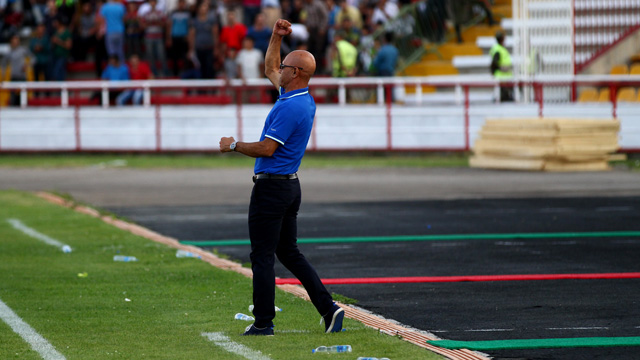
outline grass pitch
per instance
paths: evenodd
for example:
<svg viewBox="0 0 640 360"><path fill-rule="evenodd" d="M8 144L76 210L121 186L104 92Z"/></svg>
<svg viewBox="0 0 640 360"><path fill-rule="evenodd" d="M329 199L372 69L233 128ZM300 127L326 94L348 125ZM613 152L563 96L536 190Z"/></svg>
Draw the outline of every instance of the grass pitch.
<svg viewBox="0 0 640 360"><path fill-rule="evenodd" d="M310 303L278 290L275 303L284 310L276 314L276 337L245 337L239 336L249 323L232 319L237 312L248 313L248 306L251 302L251 281L239 274L218 269L196 259L175 257L175 250L112 227L97 219L51 204L28 193L0 191L0 299L68 359L242 359L202 337L202 332L222 332L232 340L273 359L316 359L324 355L311 355L311 349L321 345L351 344L354 353L332 355L332 358L353 359L359 356L388 357L392 359L437 359L441 357L396 338L382 334L355 321L345 319L346 332L327 335L318 323L320 317ZM40 359L39 355L5 323L0 320L0 359ZM18 219L27 226L71 246L73 251L67 254L15 229L6 220L10 218ZM127 263L113 261L113 255L135 255L140 261Z"/></svg>
<svg viewBox="0 0 640 360"><path fill-rule="evenodd" d="M111 167L134 168L230 168L237 167L252 168L256 159L239 154L222 154L218 153L204 154L93 154L60 153L62 154L1 154L0 159L0 167L24 168L33 167L55 168L66 167ZM468 167L468 155L461 153L441 153L437 154L425 153L400 154L394 153L338 153L334 154L308 153L303 159L301 168L328 168L332 167L349 168L411 167L415 168L436 167Z"/></svg>
<svg viewBox="0 0 640 360"><path fill-rule="evenodd" d="M50 154L0 154L0 168L51 168L80 167L123 168L167 168L171 169L190 168L252 168L256 159L237 154L222 154L218 153L198 154L146 154L142 153L100 154L66 153L52 153ZM306 154L301 163L301 168L434 168L468 167L468 153L378 153L373 152L337 153L310 153ZM629 159L610 162L615 168L636 171L640 171L640 156L633 154L629 154Z"/></svg>

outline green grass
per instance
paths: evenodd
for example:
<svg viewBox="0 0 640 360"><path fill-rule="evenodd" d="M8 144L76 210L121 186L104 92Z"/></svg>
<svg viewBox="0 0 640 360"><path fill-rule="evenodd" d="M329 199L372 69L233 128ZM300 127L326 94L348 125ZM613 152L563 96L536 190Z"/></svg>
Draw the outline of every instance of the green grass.
<svg viewBox="0 0 640 360"><path fill-rule="evenodd" d="M632 171L640 171L640 154L629 154L627 160L621 161L615 161L610 164L615 168L628 169Z"/></svg>
<svg viewBox="0 0 640 360"><path fill-rule="evenodd" d="M100 154L61 153L57 154L0 154L0 168L63 168L72 167L145 168L249 168L253 167L254 159L238 154L221 154L217 153L203 154ZM413 168L419 168L468 167L468 153L408 153L347 152L343 153L306 153L300 168L392 168L396 167ZM631 153L628 159L623 161L616 161L611 163L615 168L636 171L640 171L640 156Z"/></svg>
<svg viewBox="0 0 640 360"><path fill-rule="evenodd" d="M201 336L201 332L224 332L231 340L268 355L273 359L313 359L323 355L312 355L310 350L321 345L351 344L355 352L349 355L337 354L331 358L354 359L359 356L384 356L394 359L437 359L437 355L391 336L384 335L357 322L347 319L344 324L348 331L337 334L323 335L318 314L310 303L278 290L275 303L283 309L276 317L276 336L269 338L239 336L248 323L232 319L236 312L248 313L248 306L251 302L251 280L236 273L220 270L196 259L175 258L175 250L114 228L97 219L50 204L28 193L3 191L0 197L0 299L69 359L243 359L218 347ZM39 359L38 355L16 334L0 320L0 359ZM10 226L7 218L17 218L30 227L71 246L74 250L70 255L28 236ZM141 261L131 263L113 262L114 254L134 255ZM305 330L307 333L281 332L287 330ZM76 275L87 272L87 278Z"/></svg>
<svg viewBox="0 0 640 360"><path fill-rule="evenodd" d="M0 167L18 168L37 167L51 168L72 167L115 167L138 168L219 168L242 167L249 168L253 166L254 159L238 154L221 154L217 153L207 154L71 154L0 154ZM467 155L460 153L440 153L436 154L424 153L399 154L389 153L343 153L329 154L309 153L303 158L301 168L359 167L466 167L468 163Z"/></svg>

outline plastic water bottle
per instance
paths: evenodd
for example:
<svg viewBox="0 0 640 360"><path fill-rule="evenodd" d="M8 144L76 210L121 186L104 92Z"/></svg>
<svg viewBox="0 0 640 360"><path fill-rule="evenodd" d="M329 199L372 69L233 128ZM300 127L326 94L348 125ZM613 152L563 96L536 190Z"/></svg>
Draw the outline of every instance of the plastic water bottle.
<svg viewBox="0 0 640 360"><path fill-rule="evenodd" d="M256 320L252 317L248 315L241 313L237 313L234 318L237 320L252 321Z"/></svg>
<svg viewBox="0 0 640 360"><path fill-rule="evenodd" d="M125 262L134 262L139 260L136 257L132 256L115 255L113 258L114 261Z"/></svg>
<svg viewBox="0 0 640 360"><path fill-rule="evenodd" d="M274 306L275 311L277 312L281 312L282 310L282 309L276 306ZM249 305L249 312L252 312L254 308L254 305Z"/></svg>
<svg viewBox="0 0 640 360"><path fill-rule="evenodd" d="M201 258L201 256L185 250L177 250L176 255L177 258Z"/></svg>
<svg viewBox="0 0 640 360"><path fill-rule="evenodd" d="M332 346L320 346L317 348L312 350L312 353L341 353L352 352L352 348L351 345L334 345Z"/></svg>

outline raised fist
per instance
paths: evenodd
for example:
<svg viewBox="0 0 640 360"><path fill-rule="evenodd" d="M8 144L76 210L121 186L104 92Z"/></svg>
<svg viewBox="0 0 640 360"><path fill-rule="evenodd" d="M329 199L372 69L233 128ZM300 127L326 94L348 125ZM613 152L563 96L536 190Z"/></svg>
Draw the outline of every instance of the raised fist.
<svg viewBox="0 0 640 360"><path fill-rule="evenodd" d="M274 25L273 32L278 35L283 36L289 35L292 31L291 24L289 21L282 19L278 19Z"/></svg>

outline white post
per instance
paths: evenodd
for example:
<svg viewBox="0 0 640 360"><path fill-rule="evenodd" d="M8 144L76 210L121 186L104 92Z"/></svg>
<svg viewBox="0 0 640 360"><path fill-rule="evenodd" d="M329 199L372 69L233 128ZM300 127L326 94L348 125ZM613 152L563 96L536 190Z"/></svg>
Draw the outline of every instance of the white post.
<svg viewBox="0 0 640 360"><path fill-rule="evenodd" d="M103 83L102 88L102 107L104 108L108 108L109 106L109 93L108 88L106 83Z"/></svg>
<svg viewBox="0 0 640 360"><path fill-rule="evenodd" d="M151 91L148 83L146 83L144 84L143 93L143 101L144 107L148 107L147 108L151 106Z"/></svg>
<svg viewBox="0 0 640 360"><path fill-rule="evenodd" d="M62 85L61 90L61 107L63 108L67 108L69 104L69 94L68 89L66 83Z"/></svg>
<svg viewBox="0 0 640 360"><path fill-rule="evenodd" d="M339 105L343 106L344 105L346 104L346 92L345 85L344 81L339 81L338 87L338 91Z"/></svg>
<svg viewBox="0 0 640 360"><path fill-rule="evenodd" d="M384 86L381 80L378 80L377 83L377 104L380 106L384 106L385 101Z"/></svg>
<svg viewBox="0 0 640 360"><path fill-rule="evenodd" d="M22 108L26 108L27 104L27 90L25 85L21 85L20 92L20 107Z"/></svg>

